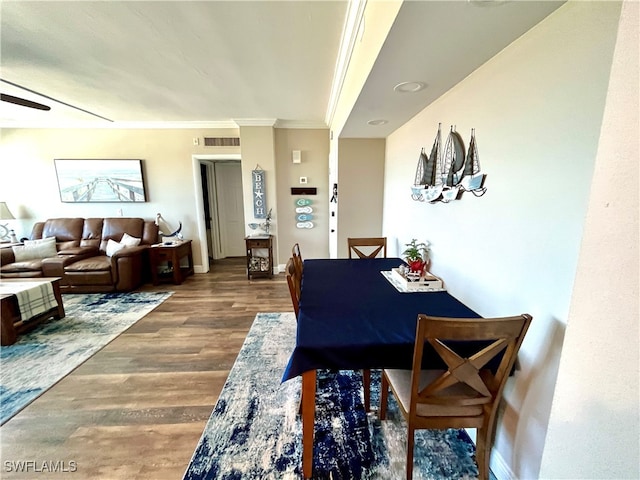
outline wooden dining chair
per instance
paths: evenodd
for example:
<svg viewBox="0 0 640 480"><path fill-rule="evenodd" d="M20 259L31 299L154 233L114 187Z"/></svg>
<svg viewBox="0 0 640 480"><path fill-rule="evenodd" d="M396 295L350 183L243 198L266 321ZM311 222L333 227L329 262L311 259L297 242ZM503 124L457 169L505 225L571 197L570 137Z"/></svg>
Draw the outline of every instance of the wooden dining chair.
<svg viewBox="0 0 640 480"><path fill-rule="evenodd" d="M376 258L381 252L383 258L387 258L387 241L386 237L379 237L359 238L351 237L347 239L348 243L348 250L349 258L353 258L352 253L356 254L358 258Z"/></svg>
<svg viewBox="0 0 640 480"><path fill-rule="evenodd" d="M295 243L292 248L292 258L294 262L294 265L300 277L302 276L303 268L303 261L299 245L298 243Z"/></svg>
<svg viewBox="0 0 640 480"><path fill-rule="evenodd" d="M517 354L532 319L528 314L513 317L464 319L433 317L420 314L418 319L412 370L383 370L379 413L381 420L385 420L389 387L394 394L408 427L406 478L411 480L413 470L414 430L420 429L477 428L476 459L479 472L479 480L489 480L489 464L497 411L505 384L516 360ZM438 370L421 370L425 343L432 347L448 368ZM494 369L487 368L487 364L495 358L498 363Z"/></svg>
<svg viewBox="0 0 640 480"><path fill-rule="evenodd" d="M299 304L301 289L301 272L299 273L295 265L294 257L291 257L287 262L285 269L286 277L296 318L298 318L299 308Z"/></svg>
<svg viewBox="0 0 640 480"><path fill-rule="evenodd" d="M348 237L348 249L349 259L353 258L352 254L355 253L358 258L376 258L381 252L384 259L387 255L387 241L386 237ZM370 383L371 373L369 369L362 370L364 393L364 402L366 410L370 411Z"/></svg>

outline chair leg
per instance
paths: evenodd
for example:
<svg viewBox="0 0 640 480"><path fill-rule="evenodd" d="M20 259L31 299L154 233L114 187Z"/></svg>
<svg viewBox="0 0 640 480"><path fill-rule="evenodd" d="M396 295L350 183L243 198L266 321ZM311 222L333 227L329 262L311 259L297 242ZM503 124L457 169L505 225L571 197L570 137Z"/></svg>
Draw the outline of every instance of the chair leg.
<svg viewBox="0 0 640 480"><path fill-rule="evenodd" d="M378 412L380 420L386 420L386 415L388 396L389 385L384 371L382 373L382 377L380 393L380 403L379 412Z"/></svg>
<svg viewBox="0 0 640 480"><path fill-rule="evenodd" d="M364 394L364 403L365 411L368 412L371 410L370 405L370 382L371 374L370 370L366 369L362 371L363 380Z"/></svg>
<svg viewBox="0 0 640 480"><path fill-rule="evenodd" d="M489 440L487 437L488 433L485 428L478 428L476 435L476 460L478 468L478 480L489 480L489 468L491 448Z"/></svg>
<svg viewBox="0 0 640 480"><path fill-rule="evenodd" d="M413 468L414 446L414 429L409 426L407 433L407 443L406 478L408 480L412 480Z"/></svg>

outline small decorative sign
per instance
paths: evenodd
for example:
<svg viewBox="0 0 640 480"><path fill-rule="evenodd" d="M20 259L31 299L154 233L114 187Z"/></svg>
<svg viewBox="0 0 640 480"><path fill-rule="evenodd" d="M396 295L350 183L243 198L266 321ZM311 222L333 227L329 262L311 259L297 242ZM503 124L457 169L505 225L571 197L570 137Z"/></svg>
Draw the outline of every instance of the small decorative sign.
<svg viewBox="0 0 640 480"><path fill-rule="evenodd" d="M296 220L299 222L303 222L313 220L313 215L311 214L301 213L296 216Z"/></svg>
<svg viewBox="0 0 640 480"><path fill-rule="evenodd" d="M253 201L254 211L254 217L258 219L263 219L267 217L265 186L265 172L261 169L252 170Z"/></svg>

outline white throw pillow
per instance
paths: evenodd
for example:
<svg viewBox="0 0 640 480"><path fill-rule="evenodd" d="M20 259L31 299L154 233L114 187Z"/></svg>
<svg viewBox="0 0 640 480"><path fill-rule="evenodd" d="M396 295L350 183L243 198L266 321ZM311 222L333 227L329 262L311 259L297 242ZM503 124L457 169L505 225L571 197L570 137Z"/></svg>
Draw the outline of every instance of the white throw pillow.
<svg viewBox="0 0 640 480"><path fill-rule="evenodd" d="M124 233L120 243L126 246L137 246L140 244L141 240L140 238L133 237L126 233Z"/></svg>
<svg viewBox="0 0 640 480"><path fill-rule="evenodd" d="M106 255L110 257L118 251L126 247L127 246L123 244L115 241L111 239L109 239L106 248Z"/></svg>
<svg viewBox="0 0 640 480"><path fill-rule="evenodd" d="M56 243L55 237L48 237L44 239L34 240L24 240L24 246L14 246L12 247L16 263L17 262L28 261L28 260L48 258L57 256Z"/></svg>

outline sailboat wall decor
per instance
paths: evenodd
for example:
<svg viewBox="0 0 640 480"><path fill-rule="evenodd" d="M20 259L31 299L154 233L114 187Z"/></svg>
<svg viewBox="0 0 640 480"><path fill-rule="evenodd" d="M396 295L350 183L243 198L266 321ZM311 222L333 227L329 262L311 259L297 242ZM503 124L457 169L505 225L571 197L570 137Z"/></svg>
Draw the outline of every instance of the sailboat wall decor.
<svg viewBox="0 0 640 480"><path fill-rule="evenodd" d="M439 123L438 129L430 155L427 155L423 147L420 153L411 195L412 200L431 203L447 203L461 198L464 192L471 192L476 196L481 196L487 191L484 185L486 174L481 173L475 135L475 129L472 129L469 148L465 156L465 148L463 139L452 125L445 144L444 153L441 153L441 127Z"/></svg>

